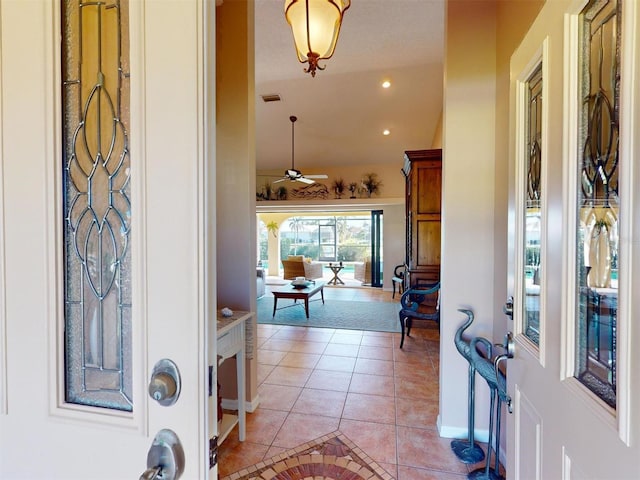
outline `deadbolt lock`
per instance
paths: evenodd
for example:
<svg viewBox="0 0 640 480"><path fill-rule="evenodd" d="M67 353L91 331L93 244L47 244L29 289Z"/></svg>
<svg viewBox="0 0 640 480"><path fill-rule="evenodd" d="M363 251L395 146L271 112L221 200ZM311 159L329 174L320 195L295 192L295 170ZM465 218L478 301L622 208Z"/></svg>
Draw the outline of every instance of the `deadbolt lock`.
<svg viewBox="0 0 640 480"><path fill-rule="evenodd" d="M181 385L179 372L175 363L168 359L161 359L154 367L151 377L148 389L150 397L157 401L161 406L169 406L174 404L177 400L180 394Z"/></svg>

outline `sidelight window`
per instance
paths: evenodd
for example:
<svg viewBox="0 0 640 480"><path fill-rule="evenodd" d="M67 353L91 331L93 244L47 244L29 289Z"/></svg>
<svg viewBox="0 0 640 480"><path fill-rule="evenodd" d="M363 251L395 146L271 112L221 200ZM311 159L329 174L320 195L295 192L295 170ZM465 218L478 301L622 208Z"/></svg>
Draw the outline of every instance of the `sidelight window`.
<svg viewBox="0 0 640 480"><path fill-rule="evenodd" d="M616 386L618 286L618 227L620 215L619 182L619 147L621 12L621 0L591 0L580 13L579 95L577 197L576 268L576 362L575 377L611 407L616 408Z"/></svg>
<svg viewBox="0 0 640 480"><path fill-rule="evenodd" d="M524 172L524 211L523 232L524 249L523 254L524 269L523 296L524 300L522 333L536 346L540 346L540 300L542 269L541 259L542 237L542 124L543 108L542 93L543 88L542 64L540 63L526 81L525 93L526 97L526 117L524 155L525 167Z"/></svg>

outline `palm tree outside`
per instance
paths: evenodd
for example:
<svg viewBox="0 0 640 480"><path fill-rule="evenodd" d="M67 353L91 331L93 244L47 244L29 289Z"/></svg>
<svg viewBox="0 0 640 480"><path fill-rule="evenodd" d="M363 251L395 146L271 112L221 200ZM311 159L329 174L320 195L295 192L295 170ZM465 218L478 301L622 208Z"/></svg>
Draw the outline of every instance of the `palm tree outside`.
<svg viewBox="0 0 640 480"><path fill-rule="evenodd" d="M294 251L294 255L297 255L298 237L300 231L304 230L304 224L302 218L298 217L292 217L289 223L289 227L294 233L294 245L293 243Z"/></svg>

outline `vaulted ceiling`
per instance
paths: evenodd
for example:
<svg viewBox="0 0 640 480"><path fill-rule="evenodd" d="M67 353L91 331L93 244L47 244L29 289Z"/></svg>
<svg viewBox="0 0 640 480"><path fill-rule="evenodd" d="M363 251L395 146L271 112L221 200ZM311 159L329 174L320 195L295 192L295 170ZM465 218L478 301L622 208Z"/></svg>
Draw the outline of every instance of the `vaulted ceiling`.
<svg viewBox="0 0 640 480"><path fill-rule="evenodd" d="M305 66L297 61L290 28L284 17L284 0L255 0L256 151L257 170L283 170L291 166L291 114L298 117L295 127L295 166L299 169L332 166L401 162L404 150L431 148L434 133L442 113L443 75L444 0L354 0L346 13L334 57L324 62L327 70L317 72L315 79L303 71ZM263 102L262 95L279 94L280 102ZM390 88L384 90L380 84L385 80L392 82ZM381 134L386 128L391 132L387 137Z"/></svg>

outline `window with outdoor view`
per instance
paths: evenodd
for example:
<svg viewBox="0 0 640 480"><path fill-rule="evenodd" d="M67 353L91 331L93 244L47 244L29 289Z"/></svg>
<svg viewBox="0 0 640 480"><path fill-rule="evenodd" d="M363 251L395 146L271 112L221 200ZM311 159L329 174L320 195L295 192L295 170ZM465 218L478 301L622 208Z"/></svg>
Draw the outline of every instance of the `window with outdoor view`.
<svg viewBox="0 0 640 480"><path fill-rule="evenodd" d="M591 0L580 13L580 31L582 37L579 42L580 106L578 132L577 210L576 261L576 366L575 377L611 407L616 408L616 362L618 291L618 221L620 217L618 145L620 104L619 99L620 76L621 0Z"/></svg>

